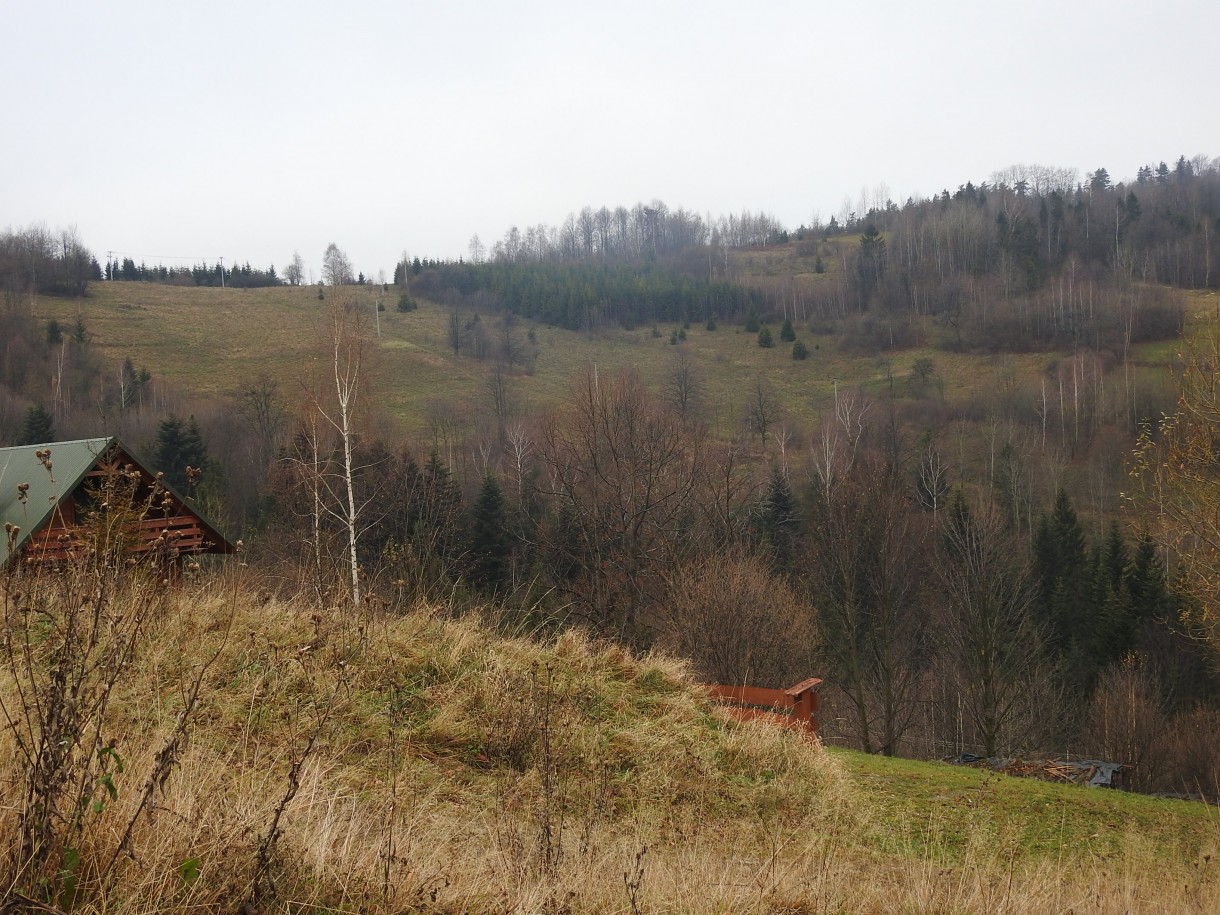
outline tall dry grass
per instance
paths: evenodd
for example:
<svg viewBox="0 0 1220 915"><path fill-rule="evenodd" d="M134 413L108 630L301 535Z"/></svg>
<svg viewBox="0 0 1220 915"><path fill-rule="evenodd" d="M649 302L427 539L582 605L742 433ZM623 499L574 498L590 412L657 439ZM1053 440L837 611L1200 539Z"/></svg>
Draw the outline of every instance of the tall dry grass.
<svg viewBox="0 0 1220 915"><path fill-rule="evenodd" d="M1068 848L1060 859L1025 855L1011 836L980 828L963 854L902 852L888 840L885 809L863 809L844 769L812 742L762 723L734 723L709 706L681 663L657 656L635 656L572 631L548 643L498 637L475 619L454 620L428 606L402 616L367 616L267 597L243 582L221 578L166 593L115 685L102 731L125 760L113 801L87 813L70 863L61 857L35 873L11 855L0 878L5 906L95 912L211 911L688 913L1186 911L1220 910L1220 892L1212 863L1156 860L1160 848L1131 835L1120 855L1083 861ZM0 737L0 848L19 846L21 768L11 728ZM202 670L200 691L170 766L163 759ZM6 670L2 695L9 702L16 680ZM72 869L75 893L63 895L65 872Z"/></svg>

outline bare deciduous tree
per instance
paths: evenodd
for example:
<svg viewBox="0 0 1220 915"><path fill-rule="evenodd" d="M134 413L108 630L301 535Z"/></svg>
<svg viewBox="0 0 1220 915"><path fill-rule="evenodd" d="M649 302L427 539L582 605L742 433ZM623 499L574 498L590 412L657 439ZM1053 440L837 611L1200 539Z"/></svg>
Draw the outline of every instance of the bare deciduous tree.
<svg viewBox="0 0 1220 915"><path fill-rule="evenodd" d="M673 570L668 576L667 596L661 603L662 643L693 661L700 675L709 681L722 684L785 687L808 676L813 631L810 607L796 596L786 582L775 577L764 560L747 554L742 548L736 548L696 559Z"/></svg>
<svg viewBox="0 0 1220 915"><path fill-rule="evenodd" d="M358 543L364 527L363 514L371 499L357 501L354 478L360 469L356 464L357 412L364 397L365 365L369 343L363 312L336 299L331 300L325 325L327 353L316 385L309 387L309 411L315 418L307 418L306 427L310 431L300 464L313 494L315 507L315 543L321 545L319 514L326 513L342 526L350 591L353 606L360 607L362 600ZM335 456L332 460L326 440L332 437ZM322 434L324 426L330 435Z"/></svg>
<svg viewBox="0 0 1220 915"><path fill-rule="evenodd" d="M690 420L696 417L703 401L705 389L703 377L685 348L679 348L665 378L664 389L666 400L683 420Z"/></svg>
<svg viewBox="0 0 1220 915"><path fill-rule="evenodd" d="M1037 670L1041 639L1031 613L1035 593L1031 573L1021 551L1004 532L1003 522L989 506L974 510L958 495L943 515L942 544L937 563L945 604L942 631L947 641L945 675L954 680L966 714L974 726L986 756L995 756L1003 739L1017 740L1011 729L1021 709L1021 703Z"/></svg>
<svg viewBox="0 0 1220 915"><path fill-rule="evenodd" d="M760 374L755 380L749 391L745 409L745 426L750 433L759 437L761 447L765 449L768 434L771 428L779 419L781 412L780 404L769 381Z"/></svg>
<svg viewBox="0 0 1220 915"><path fill-rule="evenodd" d="M458 312L455 310L450 312L446 328L446 340L448 345L453 351L455 357L459 355L460 351L466 340L466 332L461 317Z"/></svg>
<svg viewBox="0 0 1220 915"><path fill-rule="evenodd" d="M303 259L298 251L294 251L293 256L289 264L285 267L284 274L285 279L291 286L298 286L303 283L305 275L305 267Z"/></svg>
<svg viewBox="0 0 1220 915"><path fill-rule="evenodd" d="M865 751L893 755L914 714L918 678L925 664L927 628L921 593L926 577L928 540L924 518L912 509L904 482L883 459L864 454L829 485L821 484L809 504L809 574L823 638L822 650L830 664L832 677L851 709L851 727Z"/></svg>
<svg viewBox="0 0 1220 915"><path fill-rule="evenodd" d="M324 254L322 273L324 282L332 286L338 286L352 283L354 278L353 270L346 254L333 242L328 245Z"/></svg>
<svg viewBox="0 0 1220 915"><path fill-rule="evenodd" d="M287 424L287 411L279 390L279 384L265 369L238 388L234 394L237 412L251 432L250 459L263 474L276 455Z"/></svg>
<svg viewBox="0 0 1220 915"><path fill-rule="evenodd" d="M547 475L539 490L557 499L556 523L548 540L553 564L562 570L558 575L584 614L598 627L633 640L639 633L639 615L657 591L659 571L675 562L687 539L680 535L703 476L703 435L655 402L642 381L632 374L600 379L594 369L578 382L568 408L553 416L543 431L539 454Z"/></svg>
<svg viewBox="0 0 1220 915"><path fill-rule="evenodd" d="M509 374L502 362L496 360L485 379L484 386L490 402L491 410L496 422L497 438L502 448L505 443L507 424L516 407Z"/></svg>

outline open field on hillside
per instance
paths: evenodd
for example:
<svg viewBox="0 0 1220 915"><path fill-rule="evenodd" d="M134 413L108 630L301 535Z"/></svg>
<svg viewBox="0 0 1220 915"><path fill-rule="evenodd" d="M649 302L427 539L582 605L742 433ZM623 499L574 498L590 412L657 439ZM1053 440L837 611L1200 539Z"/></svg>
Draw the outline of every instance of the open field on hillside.
<svg viewBox="0 0 1220 915"><path fill-rule="evenodd" d="M1171 858L1195 860L1212 851L1220 840L1220 812L1204 803L1153 797L1119 791L1056 784L1000 774L991 770L870 755L854 751L830 749L830 756L844 765L861 797L883 818L886 827L871 839L890 851L958 859L981 834L1004 844L1006 853L1035 859L1049 855L1062 859L1104 859L1120 854L1130 844L1158 846Z"/></svg>
<svg viewBox="0 0 1220 915"><path fill-rule="evenodd" d="M1220 904L1220 830L1215 810L1205 805L1046 784L964 769L832 751L763 723L738 724L712 707L681 664L659 656L637 657L574 632L538 641L501 637L475 616L452 620L444 606L416 607L405 613L365 615L260 594L256 581L190 582L182 593L119 586L104 643L141 619L136 652L114 689L104 730L125 766L108 774L114 795L89 809L65 865L52 862L49 880L6 883L81 912L239 910L244 899L266 912L579 913L1048 912L1201 912ZM4 592L5 607L35 602L54 618L65 607L54 584L22 581L20 594ZM195 680L202 684L185 743L170 743ZM0 809L1 844L16 853L17 806ZM0 693L13 709L15 664L0 679ZM151 809L139 812L149 772L158 772ZM21 643L24 614L6 614L5 625ZM169 768L158 769L158 748L173 745ZM131 857L112 854L129 828ZM0 734L0 753L12 759L11 732Z"/></svg>
<svg viewBox="0 0 1220 915"><path fill-rule="evenodd" d="M536 353L530 369L516 368L509 385L521 412L533 412L564 402L574 378L594 365L601 372L636 370L653 389L662 393L682 349L703 381L705 414L721 435L739 431L747 397L762 377L783 405L789 429L809 431L830 405L835 389L893 394L902 399L961 405L1037 388L1051 366L1067 354L1041 353L990 356L948 352L929 346L902 349L872 357L840 352L835 337L815 335L798 326L798 336L811 351L803 363L791 359L791 346L778 340L772 349L759 348L755 336L725 323L713 332L693 323L683 344L669 345L674 326L635 329L607 328L588 333L535 325ZM263 370L273 373L291 399L322 354L326 302L318 300L315 286L250 289L181 288L154 284L117 282L93 284L89 298L73 301L43 297L36 306L40 317L84 321L94 346L117 363L129 357L137 367L148 367L156 381L167 381L193 392L222 395ZM348 287L326 294L349 296L369 314L370 329L379 322L378 356L371 386L378 404L412 437L426 436L430 417L446 410L473 416L490 409L485 383L491 364L447 348L448 310L425 303L411 314L396 311L396 293L373 287ZM1175 342L1140 346L1131 371L1144 383L1162 387L1173 380L1163 366L1176 350ZM918 389L912 382L912 367L920 359L930 360L934 374ZM379 300L387 306L375 323L373 309ZM1207 307L1210 298L1194 296L1195 307ZM498 319L483 315L490 330Z"/></svg>

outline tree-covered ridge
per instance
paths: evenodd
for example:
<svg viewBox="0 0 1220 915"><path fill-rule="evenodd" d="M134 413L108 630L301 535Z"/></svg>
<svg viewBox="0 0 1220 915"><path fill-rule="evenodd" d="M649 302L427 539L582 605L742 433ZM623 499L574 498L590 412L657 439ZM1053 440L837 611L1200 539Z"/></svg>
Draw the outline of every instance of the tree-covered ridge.
<svg viewBox="0 0 1220 915"><path fill-rule="evenodd" d="M994 274L1001 278L1005 295L1040 289L1063 267L1100 267L1124 278L1188 288L1209 288L1217 285L1217 229L1220 218L1220 161L1201 156L1189 161L1183 155L1171 170L1166 164L1140 166L1134 181L1114 183L1105 167L1079 178L1075 170L1019 165L995 173L989 182L962 184L952 193L947 189L926 199L909 199L901 207L891 199L861 201L861 208L816 229L826 232L866 232L870 224L889 236L885 259L891 271L921 271L918 278Z"/></svg>
<svg viewBox="0 0 1220 915"><path fill-rule="evenodd" d="M424 269L410 282L413 293L441 303L472 306L490 311L506 310L537 321L573 329L610 323L630 327L657 322L704 321L711 317L739 319L762 300L760 294L728 281L691 276L663 264L530 262L497 261L488 263L438 263Z"/></svg>
<svg viewBox="0 0 1220 915"><path fill-rule="evenodd" d="M1141 166L1134 180L1115 183L1103 167L1080 178L1076 170L1016 165L975 183L897 205L893 200L862 198L857 209L790 230L764 213L708 218L655 201L629 208L585 208L557 226L512 227L489 248L475 235L470 242L470 262L400 261L393 280L442 303L493 310L501 308L564 327L737 317L754 308L775 319L855 321L845 344L870 348L868 322L883 319L889 345L913 344L933 326L942 345L958 348L1024 350L1081 346L1121 354L1133 343L1170 337L1181 327L1181 304L1165 287L1212 288L1220 283L1220 164L1205 157L1182 158L1175 165Z"/></svg>

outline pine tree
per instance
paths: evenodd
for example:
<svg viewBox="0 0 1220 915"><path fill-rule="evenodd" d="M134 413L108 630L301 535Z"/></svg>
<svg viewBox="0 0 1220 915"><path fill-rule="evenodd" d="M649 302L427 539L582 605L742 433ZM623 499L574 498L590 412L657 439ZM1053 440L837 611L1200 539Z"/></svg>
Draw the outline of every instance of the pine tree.
<svg viewBox="0 0 1220 915"><path fill-rule="evenodd" d="M33 445L53 442L55 438L53 423L53 415L39 404L28 408L15 445Z"/></svg>
<svg viewBox="0 0 1220 915"><path fill-rule="evenodd" d="M470 580L480 589L489 593L496 593L507 585L511 568L511 541L508 514L502 490L494 475L489 473L485 476L478 495L471 511L467 552Z"/></svg>
<svg viewBox="0 0 1220 915"><path fill-rule="evenodd" d="M1088 598L1091 584L1085 535L1067 493L1060 489L1052 513L1040 519L1034 538L1034 559L1039 592L1038 609L1051 634L1051 647L1065 653L1083 634L1088 622Z"/></svg>
<svg viewBox="0 0 1220 915"><path fill-rule="evenodd" d="M774 563L781 570L791 568L796 540L800 529L800 512L787 477L778 467L774 467L763 499L759 508L758 525L761 534L771 551Z"/></svg>
<svg viewBox="0 0 1220 915"><path fill-rule="evenodd" d="M790 318L785 318L780 333L780 339L784 342L794 342L796 339L796 333Z"/></svg>
<svg viewBox="0 0 1220 915"><path fill-rule="evenodd" d="M167 484L182 493L189 493L197 479L197 473L188 473L188 468L197 472L202 471L209 462L208 453L194 416L185 425L179 417L172 414L159 424L154 454L154 467L164 473Z"/></svg>

